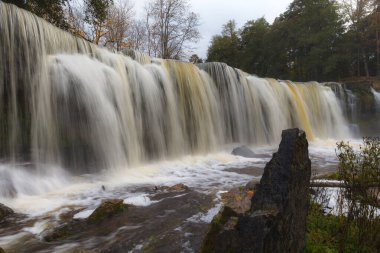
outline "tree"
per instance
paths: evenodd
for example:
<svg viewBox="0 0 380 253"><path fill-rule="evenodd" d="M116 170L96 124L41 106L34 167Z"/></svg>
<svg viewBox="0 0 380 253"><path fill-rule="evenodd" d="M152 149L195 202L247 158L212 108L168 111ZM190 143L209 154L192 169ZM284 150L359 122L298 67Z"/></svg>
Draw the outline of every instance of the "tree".
<svg viewBox="0 0 380 253"><path fill-rule="evenodd" d="M241 43L243 55L241 62L241 66L245 71L259 75L264 76L268 74L268 65L270 64L268 61L268 55L269 45L267 39L268 35L270 31L270 25L264 18L260 18L260 19L249 21L245 24L241 32Z"/></svg>
<svg viewBox="0 0 380 253"><path fill-rule="evenodd" d="M131 48L131 42L129 39L129 34L128 34L132 27L133 21L133 5L131 5L129 1L120 0L109 8L108 15L108 26L105 28L109 31L105 35L105 41L104 45L109 48L112 48L119 51L126 47Z"/></svg>
<svg viewBox="0 0 380 253"><path fill-rule="evenodd" d="M75 8L71 8L67 14L70 33L83 38L98 45L103 46L120 51L121 50L131 47L131 42L129 38L133 23L134 23L133 16L134 14L132 5L129 0L117 0L114 2L110 0L105 1L101 0L86 0L83 6L76 6Z"/></svg>
<svg viewBox="0 0 380 253"><path fill-rule="evenodd" d="M361 64L363 64L365 74L368 78L369 74L369 65L368 67L369 53L367 45L369 41L368 37L370 24L369 16L372 12L374 5L374 0L342 0L342 6L343 12L348 20L349 21L350 31L353 35L353 39L355 39L356 51L356 70L357 76L361 76Z"/></svg>
<svg viewBox="0 0 380 253"><path fill-rule="evenodd" d="M112 4L113 4L113 0L84 0L85 6L85 20L89 26L90 33L88 33L90 41L98 45L103 37L109 33L109 29L106 28L109 26L109 22L111 22L108 17L109 10Z"/></svg>
<svg viewBox="0 0 380 253"><path fill-rule="evenodd" d="M199 26L199 16L193 12L190 12L190 7L187 0L151 0L146 9L146 20L147 34L149 45L148 53L154 56L166 59L179 59L185 56L185 52L189 45L189 43L193 43L199 41L200 35L198 28Z"/></svg>
<svg viewBox="0 0 380 253"><path fill-rule="evenodd" d="M293 79L306 81L307 80L327 80L331 78L336 78L336 74L340 66L340 60L338 57L338 44L344 31L343 22L336 2L331 0L294 0L290 5L286 12L279 17L276 21L279 28L278 32L282 33L282 37L286 42L285 47L287 55L288 78Z"/></svg>
<svg viewBox="0 0 380 253"><path fill-rule="evenodd" d="M378 209L380 206L380 138L363 138L363 143L357 152L348 142L341 142L337 144L337 154L339 161L339 165L338 176L344 186L340 189L338 202L340 205L340 216L343 217L340 232L339 248L340 252L352 251L352 245L355 252L379 252L380 215ZM348 240L350 242L351 250L347 245Z"/></svg>
<svg viewBox="0 0 380 253"><path fill-rule="evenodd" d="M130 27L128 35L129 43L129 48L135 50L137 50L143 52L147 51L147 33L145 25L145 22L141 20L137 20L133 21Z"/></svg>
<svg viewBox="0 0 380 253"><path fill-rule="evenodd" d="M4 2L14 4L19 7L27 10L34 13L38 16L43 18L49 22L63 29L68 29L68 25L65 18L64 11L65 7L69 7L69 0L4 0Z"/></svg>
<svg viewBox="0 0 380 253"><path fill-rule="evenodd" d="M212 38L211 43L208 49L207 56L207 61L210 62L215 61L219 62L223 62L231 66L236 67L240 67L240 61L239 57L240 49L240 40L238 32L236 29L236 23L234 20L230 20L225 24L223 26L222 35L217 35Z"/></svg>
<svg viewBox="0 0 380 253"><path fill-rule="evenodd" d="M193 54L189 59L189 62L194 63L192 64L203 63L203 61L197 54Z"/></svg>

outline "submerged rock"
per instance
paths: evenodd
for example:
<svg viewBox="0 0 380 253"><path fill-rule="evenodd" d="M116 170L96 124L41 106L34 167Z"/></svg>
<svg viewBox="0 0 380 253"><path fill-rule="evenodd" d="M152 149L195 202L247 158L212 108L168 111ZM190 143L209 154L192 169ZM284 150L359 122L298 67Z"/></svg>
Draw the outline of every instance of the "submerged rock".
<svg viewBox="0 0 380 253"><path fill-rule="evenodd" d="M181 183L179 184L178 184L168 187L164 187L165 190L172 191L183 191L188 190L188 187L185 185Z"/></svg>
<svg viewBox="0 0 380 253"><path fill-rule="evenodd" d="M248 158L252 158L256 157L256 155L252 150L245 146L239 146L241 147L234 148L232 152L233 155L240 156Z"/></svg>
<svg viewBox="0 0 380 253"><path fill-rule="evenodd" d="M14 214L14 211L10 208L0 203L0 222L4 220L6 218Z"/></svg>
<svg viewBox="0 0 380 253"><path fill-rule="evenodd" d="M105 201L97 208L95 210L87 219L87 221L92 222L100 221L113 216L117 214L125 211L128 209L128 205L124 204L122 199L110 199L112 200L107 200Z"/></svg>
<svg viewBox="0 0 380 253"><path fill-rule="evenodd" d="M308 191L311 172L311 164L308 154L308 145L305 133L298 129L284 130L278 152L274 154L272 159L266 166L261 180L253 196L249 212L242 214L238 214L229 207L224 207L220 214L216 216L210 226L210 230L203 243L202 252L303 252L305 246L306 230L306 218L308 210L309 200Z"/></svg>
<svg viewBox="0 0 380 253"><path fill-rule="evenodd" d="M56 228L49 233L43 238L48 242L49 242L61 239L72 236L77 236L84 231L90 231L97 228L103 222L110 220L115 216L127 210L131 205L124 204L122 199L112 199L104 201L99 207L98 206L95 210L87 219L82 220L78 220L74 219L63 225Z"/></svg>

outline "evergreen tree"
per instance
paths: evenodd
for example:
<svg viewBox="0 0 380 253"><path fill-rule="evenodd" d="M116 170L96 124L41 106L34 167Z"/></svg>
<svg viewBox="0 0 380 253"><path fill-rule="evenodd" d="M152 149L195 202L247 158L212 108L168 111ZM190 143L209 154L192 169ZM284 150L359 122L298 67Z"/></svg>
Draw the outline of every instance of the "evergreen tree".
<svg viewBox="0 0 380 253"><path fill-rule="evenodd" d="M68 25L65 16L64 11L65 5L67 8L70 0L3 0L4 2L14 4L21 8L25 9L32 12L37 15L43 18L49 22L59 27L64 29L68 29Z"/></svg>

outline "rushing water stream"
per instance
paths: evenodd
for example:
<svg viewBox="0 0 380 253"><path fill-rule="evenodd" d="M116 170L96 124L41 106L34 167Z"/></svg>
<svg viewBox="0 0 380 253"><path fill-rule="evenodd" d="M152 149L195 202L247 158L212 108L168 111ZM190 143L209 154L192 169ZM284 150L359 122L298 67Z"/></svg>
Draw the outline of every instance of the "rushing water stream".
<svg viewBox="0 0 380 253"><path fill-rule="evenodd" d="M355 111L354 96L341 87L334 92L331 87L314 82L298 83L254 76L220 63L194 64L169 60L154 59L137 52L113 53L60 30L32 14L0 2L0 201L27 215L19 231L0 231L0 246L17 251L16 243L31 237L37 242L46 228L57 225L60 213L76 208L83 210L75 217L84 219L105 198L123 198L127 202L145 206L156 203L147 192L135 189L165 184L184 183L200 192L208 194L243 184L261 174L238 173L228 169L255 168L262 169L280 140L282 129L297 127L303 128L312 144L310 151L316 169L328 169L336 164L334 149L335 140L350 138L352 133L347 122L347 109L344 105L348 95L352 115ZM247 159L229 155L231 147L243 144L250 145L262 157ZM376 101L380 102L378 93L373 91ZM55 245L57 251L67 248Z"/></svg>

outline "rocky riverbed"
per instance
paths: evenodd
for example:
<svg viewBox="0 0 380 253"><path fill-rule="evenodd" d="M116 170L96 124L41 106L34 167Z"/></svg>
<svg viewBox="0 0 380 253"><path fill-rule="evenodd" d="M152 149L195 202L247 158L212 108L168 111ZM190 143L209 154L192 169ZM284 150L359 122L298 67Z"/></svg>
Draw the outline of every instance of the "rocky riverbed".
<svg viewBox="0 0 380 253"><path fill-rule="evenodd" d="M90 176L78 179L82 184L70 184L59 190L53 190L37 196L28 196L24 194L15 199L3 201L15 210L16 214L12 214L1 222L0 235L0 246L7 252L176 252L198 252L211 220L219 212L223 202L233 202L239 208L244 209L253 193L250 189L243 188L249 181L259 182L265 165L270 159L276 147L269 147L265 149L255 150L256 157L246 158L229 155L227 153L212 155L205 157L188 157L180 161L155 164L156 170L145 167L135 171L132 169L129 174L110 181L101 180ZM335 170L336 162L333 146L313 146L309 147L314 175ZM110 199L120 199L125 206L122 210L117 211L104 219L89 221L89 217L100 204Z"/></svg>

